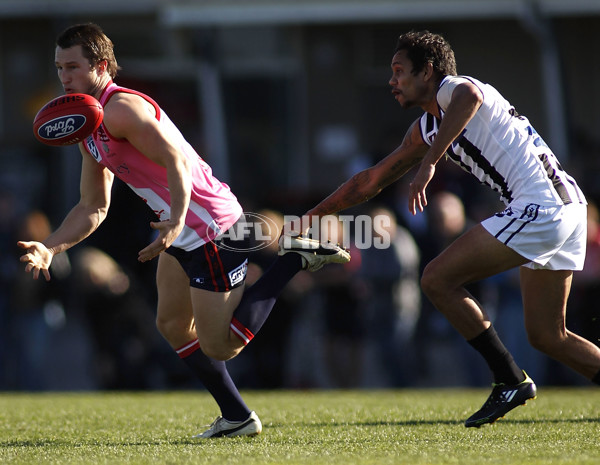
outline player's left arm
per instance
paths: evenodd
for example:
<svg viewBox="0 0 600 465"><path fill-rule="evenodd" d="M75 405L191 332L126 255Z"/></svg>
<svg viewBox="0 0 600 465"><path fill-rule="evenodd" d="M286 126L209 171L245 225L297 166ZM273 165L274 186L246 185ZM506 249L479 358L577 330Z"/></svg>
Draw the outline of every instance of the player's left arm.
<svg viewBox="0 0 600 465"><path fill-rule="evenodd" d="M165 250L173 243L184 227L191 194L191 171L185 156L163 131L156 118L154 108L144 99L136 95L124 93L119 93L112 98L105 107L104 123L113 136L126 139L150 160L157 164L166 168L168 186L171 199L171 217L163 221L151 223L151 227L158 230L158 237L150 244L139 252L138 259L143 262L150 260Z"/></svg>
<svg viewBox="0 0 600 465"><path fill-rule="evenodd" d="M435 174L435 167L437 163L448 149L453 141L462 133L469 121L473 118L483 101L483 95L477 87L469 81L460 84L454 89L451 99L441 123L437 134L412 182L409 187L409 209L412 214L416 214L417 209L422 212L427 203L425 189Z"/></svg>

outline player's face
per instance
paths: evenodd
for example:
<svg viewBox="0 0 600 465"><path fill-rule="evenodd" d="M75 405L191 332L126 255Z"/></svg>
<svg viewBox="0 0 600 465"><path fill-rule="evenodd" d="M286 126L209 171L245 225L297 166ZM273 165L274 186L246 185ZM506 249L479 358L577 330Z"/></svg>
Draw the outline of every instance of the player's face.
<svg viewBox="0 0 600 465"><path fill-rule="evenodd" d="M393 56L391 65L392 71L392 76L389 81L389 84L392 88L392 93L394 97L400 104L404 108L409 108L419 106L423 103L425 92L425 84L423 80L424 74L424 70L416 75L412 73L413 68L413 64L408 58L405 50L401 50Z"/></svg>
<svg viewBox="0 0 600 465"><path fill-rule="evenodd" d="M107 76L102 71L102 65L91 66L89 60L83 56L81 45L79 45L64 49L57 46L55 53L55 63L60 81L64 89L65 93L83 93L95 96L104 86L103 77Z"/></svg>

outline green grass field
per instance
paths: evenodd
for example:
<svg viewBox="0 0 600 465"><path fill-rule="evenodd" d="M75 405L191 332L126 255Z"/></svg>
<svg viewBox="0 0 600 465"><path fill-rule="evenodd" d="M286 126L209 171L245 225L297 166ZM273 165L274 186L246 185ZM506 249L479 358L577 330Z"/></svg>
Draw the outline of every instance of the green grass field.
<svg viewBox="0 0 600 465"><path fill-rule="evenodd" d="M463 425L464 419L486 399L488 390L435 389L379 391L252 391L244 393L247 403L258 412L263 422L263 434L254 438L238 438L197 441L189 438L213 420L217 413L215 404L206 393L184 392L114 393L48 393L34 394L0 393L0 464L245 464L524 464L600 464L600 389L560 389L540 388L537 399L510 413L508 417L491 426L468 430Z"/></svg>

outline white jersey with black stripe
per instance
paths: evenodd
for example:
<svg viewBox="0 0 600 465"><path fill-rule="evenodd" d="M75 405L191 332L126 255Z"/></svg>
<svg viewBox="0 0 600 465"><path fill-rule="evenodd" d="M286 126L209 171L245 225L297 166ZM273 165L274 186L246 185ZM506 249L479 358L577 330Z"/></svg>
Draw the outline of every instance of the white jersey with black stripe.
<svg viewBox="0 0 600 465"><path fill-rule="evenodd" d="M483 183L498 192L502 201L508 205L514 203L545 205L565 205L571 203L586 203L585 197L574 179L564 171L554 154L525 117L518 115L514 108L496 89L473 78L465 76L446 76L441 83L437 93L437 100L442 120L449 104L454 90L459 84L469 81L477 86L483 95L483 103L460 136L456 138L447 151L447 155L456 163ZM426 112L420 119L421 134L426 144L431 145L438 131L441 120Z"/></svg>

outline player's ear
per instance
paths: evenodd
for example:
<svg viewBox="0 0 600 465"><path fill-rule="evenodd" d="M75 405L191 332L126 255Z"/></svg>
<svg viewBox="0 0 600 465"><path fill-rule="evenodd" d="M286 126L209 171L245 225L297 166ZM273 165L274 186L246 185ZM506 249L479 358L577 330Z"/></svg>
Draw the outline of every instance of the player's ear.
<svg viewBox="0 0 600 465"><path fill-rule="evenodd" d="M426 62L423 68L424 78L425 80L429 80L433 78L434 72L433 64L430 62Z"/></svg>
<svg viewBox="0 0 600 465"><path fill-rule="evenodd" d="M98 62L96 66L97 68L98 74L104 74L107 70L108 65L108 61L106 60L102 60Z"/></svg>

